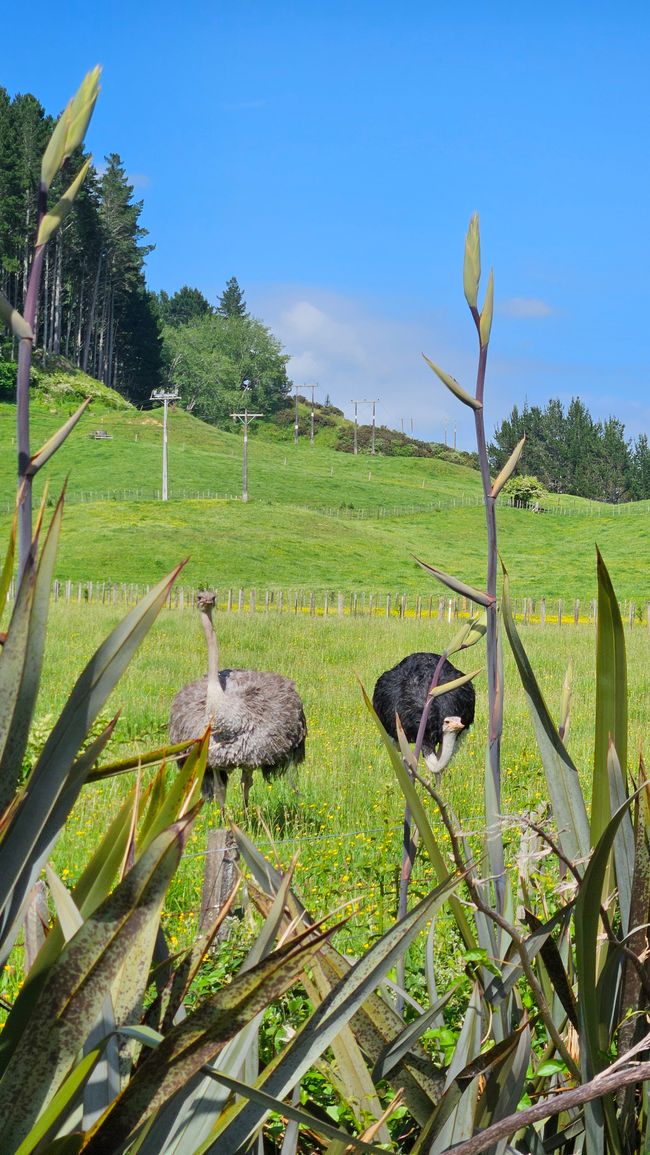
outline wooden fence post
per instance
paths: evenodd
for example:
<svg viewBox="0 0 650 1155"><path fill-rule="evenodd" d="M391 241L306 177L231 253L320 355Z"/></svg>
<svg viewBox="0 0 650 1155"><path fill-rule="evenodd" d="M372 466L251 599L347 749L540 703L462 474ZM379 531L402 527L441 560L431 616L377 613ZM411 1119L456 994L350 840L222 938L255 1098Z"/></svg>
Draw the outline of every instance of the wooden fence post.
<svg viewBox="0 0 650 1155"><path fill-rule="evenodd" d="M546 621L546 598L542 597L540 601L540 624L545 627Z"/></svg>
<svg viewBox="0 0 650 1155"><path fill-rule="evenodd" d="M557 619L559 628L562 624L562 614L563 604L561 598L558 601L558 615Z"/></svg>
<svg viewBox="0 0 650 1155"><path fill-rule="evenodd" d="M337 613L339 617L343 617L344 607L344 599L343 594L339 592L337 596Z"/></svg>
<svg viewBox="0 0 650 1155"><path fill-rule="evenodd" d="M49 924L49 913L45 883L39 879L33 886L29 894L23 919L24 929L24 973L28 974L36 957L45 939Z"/></svg>
<svg viewBox="0 0 650 1155"><path fill-rule="evenodd" d="M578 625L579 621L580 605L580 599L576 599L574 605L574 625Z"/></svg>
<svg viewBox="0 0 650 1155"><path fill-rule="evenodd" d="M199 928L199 934L214 922L230 894L236 882L237 874L237 863L239 856L234 836L229 829L208 830L207 841L206 861L201 901ZM213 941L215 945L229 936L228 920L224 921Z"/></svg>

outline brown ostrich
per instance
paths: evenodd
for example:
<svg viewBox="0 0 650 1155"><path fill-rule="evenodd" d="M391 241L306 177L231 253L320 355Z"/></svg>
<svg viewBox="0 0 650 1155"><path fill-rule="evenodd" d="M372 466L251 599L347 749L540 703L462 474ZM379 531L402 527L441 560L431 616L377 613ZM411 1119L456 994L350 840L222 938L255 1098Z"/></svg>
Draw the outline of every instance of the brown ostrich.
<svg viewBox="0 0 650 1155"><path fill-rule="evenodd" d="M281 674L244 669L219 669L218 645L212 621L215 595L209 592L199 592L198 603L208 648L208 676L185 685L176 695L171 706L169 726L170 742L175 743L199 737L210 724L211 733L203 791L205 797L218 800L223 813L229 773L241 768L244 805L246 809L254 769L260 769L267 780L304 760L307 729L303 706L293 682Z"/></svg>

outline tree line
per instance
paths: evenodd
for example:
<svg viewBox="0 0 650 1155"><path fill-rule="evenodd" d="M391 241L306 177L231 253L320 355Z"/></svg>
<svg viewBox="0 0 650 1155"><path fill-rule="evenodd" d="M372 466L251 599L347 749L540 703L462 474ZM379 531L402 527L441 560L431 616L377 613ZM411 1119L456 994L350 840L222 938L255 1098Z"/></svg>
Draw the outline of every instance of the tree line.
<svg viewBox="0 0 650 1155"><path fill-rule="evenodd" d="M91 167L73 208L46 251L42 291L36 326L36 344L46 359L61 356L137 403L149 398L152 389L162 383L162 348L154 301L145 284L144 260L153 247L146 243L147 232L140 224L142 201L136 201L119 155L112 153L101 168ZM20 94L11 99L6 89L0 88L0 286L13 305L22 311L33 250L41 157L55 121L32 94ZM68 173L62 173L52 189L52 201L64 190ZM4 358L15 353L10 336L0 336ZM83 154L81 149L69 166L78 170Z"/></svg>
<svg viewBox="0 0 650 1155"><path fill-rule="evenodd" d="M140 221L143 202L137 200L118 153L111 153L100 168L92 166L72 209L46 249L41 298L36 322L35 345L46 366L60 356L139 405L147 404L154 388L177 386L184 404L208 421L231 424L230 412L244 405L270 412L287 397L292 388L286 372L287 355L268 329L249 314L235 277L228 282L216 308L211 306L199 290L185 286L172 296L147 290L144 261L153 248ZM40 161L55 121L32 94L11 95L0 87L0 288L19 311L23 310L37 221ZM15 343L9 333L0 332L0 362L15 357ZM64 189L68 173L62 173L50 190L53 203ZM81 148L69 166L78 170L85 157Z"/></svg>
<svg viewBox="0 0 650 1155"><path fill-rule="evenodd" d="M185 285L171 297L163 291L155 297L160 321L166 374L169 382L177 388L184 405L202 419L223 426L232 425L231 413L245 408L270 416L285 405L293 387L285 369L289 359L278 340L266 326L248 312L243 293L235 277L231 277L219 299L217 306L213 307L198 289Z"/></svg>
<svg viewBox="0 0 650 1155"><path fill-rule="evenodd" d="M495 473L501 469L522 437L527 436L519 467L519 473L535 476L548 491L566 493L612 503L650 498L650 449L647 436L641 433L636 440L626 439L624 423L612 416L603 422L595 421L582 401L576 396L565 409L559 399L551 399L544 408L525 404L521 410L515 405L510 414L496 429L489 450L490 466Z"/></svg>
<svg viewBox="0 0 650 1155"><path fill-rule="evenodd" d="M148 404L153 388L176 386L184 405L202 419L228 427L231 413L245 407L271 415L286 406L292 387L286 368L289 359L276 337L261 321L251 316L236 278L231 277L214 307L198 289L185 285L172 295L147 290L144 261L153 248L140 221L143 202L136 199L119 155L112 152L100 168L92 167L69 215L46 250L42 292L36 327L36 345L45 361L61 356L139 405ZM527 440L519 471L536 477L549 490L616 502L650 497L650 448L645 434L630 442L620 421L613 417L602 423L594 421L582 401L574 397L566 410L557 398L545 405L517 408L496 428L489 450L492 470L500 470L524 432ZM36 224L40 160L55 122L31 93L12 97L0 86L0 287L17 310L23 310ZM6 362L15 354L13 338L0 330L0 386ZM62 192L68 177L64 172L52 189L52 202ZM69 166L78 171L83 156L81 149Z"/></svg>

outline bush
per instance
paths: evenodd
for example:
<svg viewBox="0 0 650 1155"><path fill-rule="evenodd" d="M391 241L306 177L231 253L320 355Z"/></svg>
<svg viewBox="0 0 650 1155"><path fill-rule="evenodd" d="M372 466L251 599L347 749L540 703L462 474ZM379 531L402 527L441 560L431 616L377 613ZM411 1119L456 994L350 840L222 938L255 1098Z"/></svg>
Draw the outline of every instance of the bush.
<svg viewBox="0 0 650 1155"><path fill-rule="evenodd" d="M535 476L517 475L509 480L503 488L503 494L510 504L519 508L533 506L541 508L543 502L548 496L547 490Z"/></svg>
<svg viewBox="0 0 650 1155"><path fill-rule="evenodd" d="M17 364L12 361L0 359L0 399L4 401L14 401L16 396L16 384Z"/></svg>

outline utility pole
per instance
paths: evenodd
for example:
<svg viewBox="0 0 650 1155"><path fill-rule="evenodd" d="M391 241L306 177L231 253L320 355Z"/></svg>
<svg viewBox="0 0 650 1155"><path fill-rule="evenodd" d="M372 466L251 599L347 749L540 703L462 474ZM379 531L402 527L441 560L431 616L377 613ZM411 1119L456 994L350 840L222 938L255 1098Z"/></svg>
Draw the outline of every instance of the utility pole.
<svg viewBox="0 0 650 1155"><path fill-rule="evenodd" d="M298 387L296 386L294 387L295 393L295 405L294 428L294 444L297 445L299 436L299 424L298 401Z"/></svg>
<svg viewBox="0 0 650 1155"><path fill-rule="evenodd" d="M242 423L244 429L243 452L242 489L242 502L248 502L248 426L254 419L265 416L260 413L249 413L246 408L243 413L231 413L230 415L233 419Z"/></svg>
<svg viewBox="0 0 650 1155"><path fill-rule="evenodd" d="M375 455L376 452L375 447L376 418L376 405L380 399L375 399L370 402L372 405L372 422L371 445L371 454Z"/></svg>
<svg viewBox="0 0 650 1155"><path fill-rule="evenodd" d="M318 387L318 384L311 384L307 385L303 385L303 388L312 390L311 403L310 428L310 442L313 447L314 441L314 408L315 402L314 397L315 391Z"/></svg>
<svg viewBox="0 0 650 1155"><path fill-rule="evenodd" d="M372 429L372 444L371 453L375 454L375 407L378 399L374 400L362 399L352 400L351 402L354 406L354 444L353 451L354 455L358 455L358 440L357 436L358 422L357 417L358 409L358 405L363 404L370 404L373 406Z"/></svg>
<svg viewBox="0 0 650 1155"><path fill-rule="evenodd" d="M358 407L359 401L353 399L352 403L354 406L354 424L353 447L353 453L355 456L358 455L357 427L358 425L357 417Z"/></svg>
<svg viewBox="0 0 650 1155"><path fill-rule="evenodd" d="M163 447L162 470L162 501L168 501L168 460L167 456L168 436L168 408L169 402L178 400L180 395L176 390L167 391L163 389L153 390L150 400L163 401L164 412L163 427Z"/></svg>

